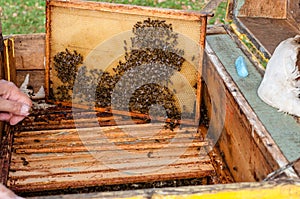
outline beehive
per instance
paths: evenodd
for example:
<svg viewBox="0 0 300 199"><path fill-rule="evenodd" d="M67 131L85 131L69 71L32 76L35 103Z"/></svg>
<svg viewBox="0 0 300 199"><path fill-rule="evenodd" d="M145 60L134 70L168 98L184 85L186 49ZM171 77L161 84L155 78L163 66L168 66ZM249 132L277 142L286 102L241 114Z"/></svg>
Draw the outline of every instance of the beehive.
<svg viewBox="0 0 300 199"><path fill-rule="evenodd" d="M54 107L43 109L34 108L34 112L16 129L11 129L9 136L3 139L3 146L10 148L13 133L13 148L10 165L3 166L11 172L2 179L9 187L18 192L45 192L108 185L187 179L196 179L203 184L211 183L216 174L210 159L204 149L209 143L201 136L206 134L206 126L199 127L202 61L205 41L207 14L193 12L81 1L70 1L52 0L47 2L46 65L45 76L46 99L48 103L53 103Z"/></svg>
<svg viewBox="0 0 300 199"><path fill-rule="evenodd" d="M132 6L125 6L77 1L48 1L48 30L46 38L46 52L44 52L44 34L15 36L15 53L17 84L21 85L27 72L31 75L29 83L36 92L43 83L46 74L47 99L55 106L45 109L35 108L33 112L22 124L15 128L6 125L1 141L1 181L19 194L25 195L42 195L144 188L154 188L167 186L198 185L233 182L250 182L263 180L270 172L288 162L233 80L232 65L228 58L242 52L226 33L224 29L209 36L205 54L203 50L205 38L206 15L191 12L154 9ZM83 70L90 71L89 64L84 64L88 57L88 51L92 51L99 46L98 51L107 55L101 44L106 43L106 49L115 48L119 50L117 56L106 57L109 63L104 72L112 77L117 71L116 67L129 61L124 56L130 57L132 49L133 26L148 23L172 24L172 33L177 33L176 24L182 26L185 22L195 24L190 31L199 35L191 41L199 44L199 51L188 52L189 47L183 47L192 37L180 33L178 38L190 38L178 43L178 49L184 49L183 59L188 62L177 74L182 74L176 80L183 80L191 88L197 105L185 107L195 115L181 113L184 119L172 118L168 115L151 114L163 106L154 106L149 113L104 107L96 107L92 100L92 105L85 100L81 101L75 100L71 107L73 89L60 99L56 89L63 84L54 69L55 57L77 57ZM79 19L84 16L90 22L98 19L89 17L113 14L110 19L114 22L115 16L141 17L133 21L119 34L107 36L109 41L100 43L87 41L88 35L94 35L94 31L82 31L87 34L80 34L84 24ZM168 90L175 95L173 105L182 111L186 101L176 95L181 90L171 82ZM93 193L67 196L62 197L91 197L102 194ZM194 189L203 190L208 187L187 187L188 192L192 193ZM199 72L191 76L184 72L185 67L193 71ZM73 28L64 31L63 23L70 24L70 20ZM200 126L195 122L201 109L202 113ZM190 109L200 105L200 96L206 107ZM111 192L106 196L121 195L125 192ZM152 197L156 191L151 189L145 197ZM291 169L284 173L289 177L295 175ZM47 58L47 66L45 71L43 63L45 54ZM110 48L111 38L118 42ZM81 28L76 28L76 18L81 24ZM96 66L94 72L105 69ZM225 61L220 59L223 52L226 57ZM171 190L180 194L179 189L175 188ZM76 45L70 45L67 40L73 41ZM199 84L200 77L206 84ZM77 30L79 36L75 37L74 33ZM139 192L131 191L131 196ZM91 49L90 43L97 47ZM61 23L60 29L54 28ZM83 16L77 13L87 12ZM55 41L61 35L60 42ZM81 43L87 46L79 48ZM202 66L202 55L205 61ZM100 20L107 21L108 17ZM224 42L228 48L223 47ZM196 80L197 86L193 85ZM220 188L225 186L215 186ZM226 50L230 47L231 51Z"/></svg>

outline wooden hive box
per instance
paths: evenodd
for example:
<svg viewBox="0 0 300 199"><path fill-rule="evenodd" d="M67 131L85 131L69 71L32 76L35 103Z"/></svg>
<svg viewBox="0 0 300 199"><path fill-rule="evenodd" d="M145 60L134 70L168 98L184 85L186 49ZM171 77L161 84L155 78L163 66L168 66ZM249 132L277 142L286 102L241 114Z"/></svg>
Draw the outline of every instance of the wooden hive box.
<svg viewBox="0 0 300 199"><path fill-rule="evenodd" d="M37 92L42 85L46 91L46 101L53 105L49 108L38 109L39 101L31 115L15 128L6 127L2 142L3 153L2 170L2 182L18 193L35 193L64 191L107 185L125 184L156 181L165 181L197 178L198 183L208 184L215 174L214 169L209 157L206 153L198 157L199 150L209 143L202 138L199 125L201 81L200 81L205 40L207 14L183 11L80 1L47 0L47 35L21 35L6 39L12 43L6 47L11 54L10 63L3 66L9 79L21 86L29 73L29 81L27 87ZM110 82L126 77L127 73L131 78L125 81L131 81L129 85L117 89L122 94L135 83L134 91L146 85L140 92L151 92L148 96L154 95L155 99L149 99L150 103L143 106L143 102L133 101L139 97L127 98L139 105L137 109L128 110L117 107L118 103L110 104L110 95L116 91L108 89ZM156 109L151 115L139 107L149 108L157 103ZM98 88L101 90L100 98L91 98ZM183 113L180 117L173 114L178 110ZM156 114L158 108L166 111L161 114ZM95 103L96 100L107 100L103 102ZM120 86L117 80L113 86ZM125 100L125 95L121 95L121 100ZM47 63L44 67L44 57ZM75 76L80 80L75 82ZM98 82L104 82L102 87Z"/></svg>
<svg viewBox="0 0 300 199"><path fill-rule="evenodd" d="M47 108L35 108L32 114L15 128L6 125L3 130L1 145L1 181L19 194L26 196L86 192L140 188L147 188L183 185L201 185L237 182L254 182L263 180L268 174L289 162L263 124L257 117L233 79L226 63L221 60L219 53L225 48L217 49L213 42L234 43L222 29L221 40L214 35L206 35L206 14L131 6L75 1L50 0L47 5L47 34L17 35L13 36L14 44L10 67L2 66L15 71L16 76L15 80L18 87L23 83L26 75L30 74L29 84L36 93L41 86L45 86L47 102L55 106ZM165 20L167 27L171 23L174 32L180 32L179 46L185 49L184 58L197 67L196 73L189 75L190 68L180 75L188 80L188 85L194 89L195 103L192 116L181 119L168 118L163 120L161 116L151 119L148 114L96 106L70 99L73 93L68 91L68 98L62 97L57 89L63 85L54 68L56 55L83 55L83 62L87 67L90 62L85 61L91 51L100 52L101 58L107 58L104 68L113 75L113 67L127 60L124 46L129 50L137 50L127 45L131 43L132 27L138 24L149 23L153 18L161 23ZM199 45L198 50L190 52L190 48L185 46L191 40ZM298 178L294 170L290 169L284 172L284 176ZM118 27L119 31L107 30L99 27ZM93 197L98 194L77 195L78 198ZM199 124L195 122L200 113L202 113ZM137 195L142 193L137 191L126 195ZM182 102L172 104L183 108L180 103L186 104ZM182 193L193 192L184 188ZM176 93L180 92L179 87L175 87ZM208 40L204 51L206 36ZM103 63L98 60L91 63ZM188 30L185 24L190 24ZM120 50L115 54L115 49ZM241 49L233 47L237 51ZM201 103L205 106L200 108Z"/></svg>

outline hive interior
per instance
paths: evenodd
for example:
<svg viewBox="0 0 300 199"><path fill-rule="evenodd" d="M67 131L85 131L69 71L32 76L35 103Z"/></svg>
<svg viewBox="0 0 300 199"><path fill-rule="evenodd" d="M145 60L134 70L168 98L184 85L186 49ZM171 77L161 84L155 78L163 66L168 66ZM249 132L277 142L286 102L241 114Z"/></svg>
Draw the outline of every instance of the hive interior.
<svg viewBox="0 0 300 199"><path fill-rule="evenodd" d="M215 167L223 161L215 161L217 155L207 155L206 148L210 143L205 137L208 125L204 122L205 115L197 121L197 103L199 103L199 73L203 52L200 42L202 24L199 19L187 20L177 16L154 14L146 11L141 14L131 14L126 7L124 12L116 12L98 9L92 11L73 5L69 7L72 2L65 2L63 6L50 0L48 15L46 86L48 108L43 107L44 102L37 102L31 115L15 128L13 128L3 142L3 147L11 148L11 160L7 168L8 175L7 184L10 188L20 194L29 195L123 189L220 183Z"/></svg>

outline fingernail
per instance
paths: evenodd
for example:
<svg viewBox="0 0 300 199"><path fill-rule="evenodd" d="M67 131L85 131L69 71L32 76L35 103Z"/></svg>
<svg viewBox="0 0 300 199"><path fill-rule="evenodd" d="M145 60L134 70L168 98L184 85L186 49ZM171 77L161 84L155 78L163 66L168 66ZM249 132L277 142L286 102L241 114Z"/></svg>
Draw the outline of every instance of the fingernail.
<svg viewBox="0 0 300 199"><path fill-rule="evenodd" d="M26 105L28 104L23 104L21 108L21 113L20 111L21 115L28 116L30 113L30 106Z"/></svg>

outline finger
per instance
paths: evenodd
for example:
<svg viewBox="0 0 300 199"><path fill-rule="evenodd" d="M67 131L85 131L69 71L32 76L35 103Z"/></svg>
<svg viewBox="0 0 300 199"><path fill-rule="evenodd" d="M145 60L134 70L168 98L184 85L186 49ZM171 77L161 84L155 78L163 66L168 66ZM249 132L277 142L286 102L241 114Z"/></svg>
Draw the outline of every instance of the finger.
<svg viewBox="0 0 300 199"><path fill-rule="evenodd" d="M10 123L10 125L15 125L21 121L26 117L22 116L15 116L10 113L0 113L0 121L5 121Z"/></svg>
<svg viewBox="0 0 300 199"><path fill-rule="evenodd" d="M10 125L15 125L21 121L26 117L23 116L12 116L9 121Z"/></svg>
<svg viewBox="0 0 300 199"><path fill-rule="evenodd" d="M7 113L1 112L0 115L0 121L5 121L9 122L13 115L9 113Z"/></svg>
<svg viewBox="0 0 300 199"><path fill-rule="evenodd" d="M31 107L29 105L15 101L7 100L0 97L0 111L2 112L6 112L14 114L14 115L25 116L29 115L29 112Z"/></svg>
<svg viewBox="0 0 300 199"><path fill-rule="evenodd" d="M0 198L3 199L23 199L23 198L18 196L14 194L15 193L4 186L5 185L0 184Z"/></svg>
<svg viewBox="0 0 300 199"><path fill-rule="evenodd" d="M14 83L3 80L0 80L0 97L4 98L5 99L20 102L26 104L30 106L32 105L32 102L29 97L18 88Z"/></svg>

